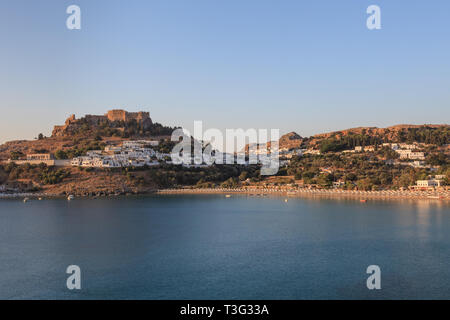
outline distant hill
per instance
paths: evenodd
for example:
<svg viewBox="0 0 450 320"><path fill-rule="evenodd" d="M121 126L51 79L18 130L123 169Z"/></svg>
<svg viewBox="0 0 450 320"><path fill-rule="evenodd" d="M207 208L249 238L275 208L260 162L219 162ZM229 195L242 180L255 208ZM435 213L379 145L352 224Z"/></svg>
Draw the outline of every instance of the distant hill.
<svg viewBox="0 0 450 320"><path fill-rule="evenodd" d="M279 149L296 149L300 148L305 139L295 132L290 132L280 137L279 142ZM269 148L271 146L271 142L269 142L268 144Z"/></svg>
<svg viewBox="0 0 450 320"><path fill-rule="evenodd" d="M360 127L331 132L318 134L314 135L313 138L327 138L333 136L353 134L365 134L373 136L378 135L382 135L390 139L395 139L397 133L403 131L408 131L408 129L438 128L442 128L449 127L449 125L443 124L431 124L417 125L401 124L399 125L391 126L386 128L370 127Z"/></svg>
<svg viewBox="0 0 450 320"><path fill-rule="evenodd" d="M450 126L446 124L432 124L416 125L402 124L385 128L369 127L359 127L315 135L309 139L312 146L319 144L323 139L334 139L352 144L353 145L369 145L378 144L386 142L417 142L431 144L441 145L450 143Z"/></svg>
<svg viewBox="0 0 450 320"><path fill-rule="evenodd" d="M304 140L300 135L295 132L290 132L280 137L279 142L279 149L285 148L290 149L296 149L300 148ZM249 151L250 146L254 146L254 144L247 144L244 149L247 154ZM266 144L262 143L264 144L259 144L259 148L265 148ZM271 147L271 142L267 142L267 149Z"/></svg>
<svg viewBox="0 0 450 320"><path fill-rule="evenodd" d="M93 134L101 136L119 136L125 138L132 136L170 135L175 128L166 127L152 121L149 112L139 111L141 112L130 112L120 109L110 110L104 115L87 115L77 120L74 114L67 118L64 125L55 125L51 137L73 136L89 134Z"/></svg>
<svg viewBox="0 0 450 320"><path fill-rule="evenodd" d="M77 120L73 114L66 120L64 125L55 126L51 137L43 137L39 139L27 141L21 140L8 142L0 146L0 160L8 159L12 152L24 155L31 153L54 153L59 150L68 150L73 154L78 154L90 150L103 147L109 143L117 144L124 140L135 139L168 139L175 128L165 126L153 122L148 112L128 112L124 110L110 110L104 115L87 115ZM279 142L279 149L320 148L323 143L338 143L340 149L351 148L358 145L366 145L379 144L385 142L421 142L431 144L441 145L450 143L450 125L444 124L432 124L416 125L402 124L385 128L369 127L360 127L319 134L306 138L301 136L295 132L290 132L280 137ZM245 152L249 151L249 145L245 145ZM270 148L271 142L266 144Z"/></svg>
<svg viewBox="0 0 450 320"><path fill-rule="evenodd" d="M166 139L170 137L175 128L164 126L158 123L154 123L150 117L149 112L129 112L117 109L108 111L105 115L86 115L78 119L73 115L66 119L64 125L55 125L51 137L41 137L35 140L22 140L10 141L0 145L0 160L5 160L9 158L12 152L24 155L32 153L54 153L59 150L70 150L76 153L83 152L87 150L98 149L102 147L107 143L117 144L124 140L135 139Z"/></svg>
<svg viewBox="0 0 450 320"><path fill-rule="evenodd" d="M387 142L420 142L441 145L450 143L450 125L444 124L431 124L417 125L401 124L385 128L371 127L359 127L324 133L314 135L308 138L304 138L295 132L291 132L282 136L279 140L279 149L296 149L301 147L310 148L319 147L322 141L329 139L341 140L356 145L366 145ZM248 152L249 147L248 145L244 148ZM271 141L266 144L270 147Z"/></svg>

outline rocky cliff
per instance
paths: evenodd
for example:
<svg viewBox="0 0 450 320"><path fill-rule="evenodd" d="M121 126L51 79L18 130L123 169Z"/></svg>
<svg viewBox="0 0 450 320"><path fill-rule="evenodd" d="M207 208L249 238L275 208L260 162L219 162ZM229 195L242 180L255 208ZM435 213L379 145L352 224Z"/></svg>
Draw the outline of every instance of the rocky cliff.
<svg viewBox="0 0 450 320"><path fill-rule="evenodd" d="M74 114L67 118L64 125L55 125L51 136L54 137L72 135L80 130L84 126L97 127L103 125L109 125L114 124L115 127L122 128L134 122L145 130L149 128L152 124L149 112L129 112L119 109L109 110L105 115L87 115L77 120Z"/></svg>

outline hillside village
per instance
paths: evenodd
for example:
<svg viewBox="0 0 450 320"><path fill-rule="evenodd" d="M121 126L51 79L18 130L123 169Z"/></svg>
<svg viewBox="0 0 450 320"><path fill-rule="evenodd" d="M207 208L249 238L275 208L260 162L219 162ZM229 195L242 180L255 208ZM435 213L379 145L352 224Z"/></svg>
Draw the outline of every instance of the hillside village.
<svg viewBox="0 0 450 320"><path fill-rule="evenodd" d="M107 180L115 176L120 182L121 188L115 188L113 183L108 187L116 193L132 190L136 192L147 192L154 189L172 187L209 188L219 187L232 188L252 187L261 188L317 189L447 191L449 178L450 130L448 125L396 126L389 128L358 128L304 138L293 131L280 138L278 152L280 171L273 177L260 176L261 156L267 152L274 152L271 141L254 149L247 145L244 150L247 161L238 165L210 165L193 161L178 166L173 164L170 153L174 143L170 141L170 135L174 128L166 127L152 121L148 112L131 113L123 110L110 110L103 116L88 115L80 119L70 116L62 126L55 126L51 137L39 136L35 141L14 141L0 146L0 155L2 163L0 170L0 192L11 192L23 190L57 190L62 193L72 193L81 184L81 176L101 175ZM255 154L259 163L250 165L248 158ZM85 186L85 193L92 189L98 190L93 180L92 186ZM237 155L221 154L235 160ZM65 184L64 191L57 189Z"/></svg>

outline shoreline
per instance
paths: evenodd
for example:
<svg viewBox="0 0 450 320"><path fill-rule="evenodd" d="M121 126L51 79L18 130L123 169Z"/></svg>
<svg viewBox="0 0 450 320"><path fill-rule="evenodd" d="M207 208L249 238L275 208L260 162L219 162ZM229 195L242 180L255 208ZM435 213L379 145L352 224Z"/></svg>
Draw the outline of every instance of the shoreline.
<svg viewBox="0 0 450 320"><path fill-rule="evenodd" d="M156 192L158 194L238 194L242 194L256 196L264 196L273 195L291 197L303 197L312 196L325 197L346 198L375 199L407 199L430 200L450 201L450 195L449 191L439 192L401 191L365 191L343 190L331 190L321 189L317 190L303 189L292 190L274 189L247 189L243 188L237 189L226 189L222 188L210 189L189 189L163 189Z"/></svg>
<svg viewBox="0 0 450 320"><path fill-rule="evenodd" d="M197 189L185 188L175 188L173 189L163 189L146 192L119 194L86 195L75 195L75 198L87 199L114 198L132 196L142 196L159 194L160 195L178 195L194 194L201 195L216 194L231 195L268 196L270 195L288 197L316 197L339 198L354 198L363 200L372 199L406 199L431 200L450 201L450 191L435 192L417 191L396 191L392 190L378 191L333 190L321 189L298 189L294 190L265 188L257 189L252 189L240 188L236 189L216 188ZM68 195L45 193L34 193L27 192L23 193L0 193L0 200L8 199L29 198L31 199L42 198L50 199L67 198Z"/></svg>

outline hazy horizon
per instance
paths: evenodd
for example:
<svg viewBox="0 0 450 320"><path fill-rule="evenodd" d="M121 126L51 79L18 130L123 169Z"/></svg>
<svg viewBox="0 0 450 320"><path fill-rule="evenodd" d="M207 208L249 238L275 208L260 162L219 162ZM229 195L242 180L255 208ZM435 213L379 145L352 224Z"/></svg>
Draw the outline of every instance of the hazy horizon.
<svg viewBox="0 0 450 320"><path fill-rule="evenodd" d="M243 128L280 129L281 135L293 131L305 136L357 127L387 127L400 124L447 124L450 117L450 64L448 59L450 50L448 16L450 2L442 0L429 2L349 0L344 3L328 0L310 2L258 0L215 2L199 0L188 3L181 1L135 1L127 3L116 0L85 1L48 0L37 2L19 0L0 2L0 36L2 40L0 86L0 143L13 140L32 139L40 133L49 136L54 125L61 125L69 115L104 114L107 110L121 108L129 111L148 110L153 121L170 126L180 126L192 130L194 121L202 120L205 128ZM373 4L379 5L382 13L382 30L366 29L366 8ZM66 25L66 8L73 3L81 7L81 30L67 30Z"/></svg>

